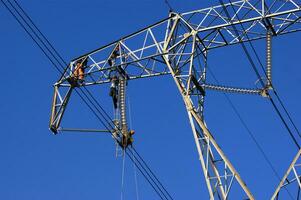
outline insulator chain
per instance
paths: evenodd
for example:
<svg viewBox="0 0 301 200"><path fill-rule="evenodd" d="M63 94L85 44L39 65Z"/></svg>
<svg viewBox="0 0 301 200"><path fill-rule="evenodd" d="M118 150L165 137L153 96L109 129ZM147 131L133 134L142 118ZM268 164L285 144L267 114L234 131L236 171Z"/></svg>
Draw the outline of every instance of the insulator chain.
<svg viewBox="0 0 301 200"><path fill-rule="evenodd" d="M120 111L121 125L123 134L127 132L127 125L126 114L126 110L125 105L126 107L125 99L125 95L126 79L125 81L122 77L120 80L119 88L120 86L119 90L120 94L119 96L120 100L119 98Z"/></svg>
<svg viewBox="0 0 301 200"><path fill-rule="evenodd" d="M270 30L268 28L267 32L266 41L266 57L267 55L266 62L267 62L266 65L267 81L267 86L270 87L271 85L272 79L271 70L272 66L271 59L271 47L272 37L271 33L272 34Z"/></svg>
<svg viewBox="0 0 301 200"><path fill-rule="evenodd" d="M247 94L261 95L262 94L262 90L258 89L252 89L242 88L238 88L222 86L208 84L204 84L203 87L207 89L223 91L224 92L238 93Z"/></svg>

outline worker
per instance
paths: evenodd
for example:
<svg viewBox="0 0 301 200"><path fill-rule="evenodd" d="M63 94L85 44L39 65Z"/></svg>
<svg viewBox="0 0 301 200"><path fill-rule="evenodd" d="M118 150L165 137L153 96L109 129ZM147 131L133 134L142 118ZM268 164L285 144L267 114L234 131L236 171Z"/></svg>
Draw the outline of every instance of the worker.
<svg viewBox="0 0 301 200"><path fill-rule="evenodd" d="M135 132L134 130L129 130L131 131L128 131L127 135L123 135L122 142L123 147L126 148L129 146L127 145L131 145L132 147L133 141L134 141L132 136L136 133Z"/></svg>
<svg viewBox="0 0 301 200"><path fill-rule="evenodd" d="M132 147L133 141L134 141L132 136L136 133L135 132L134 130L130 130L129 132L129 136L130 136L128 139L127 145L131 145Z"/></svg>
<svg viewBox="0 0 301 200"><path fill-rule="evenodd" d="M117 66L117 68L116 68L119 73L125 80L129 80L130 78L128 74L126 72L121 66Z"/></svg>
<svg viewBox="0 0 301 200"><path fill-rule="evenodd" d="M119 81L117 77L118 76L113 76L111 79L111 83L109 95L112 97L114 108L117 109L118 95L118 89Z"/></svg>
<svg viewBox="0 0 301 200"><path fill-rule="evenodd" d="M88 61L87 57L85 58L83 58L76 61L76 64L74 74L75 80L77 83L77 80L79 84L83 84L84 82L84 70L86 66Z"/></svg>
<svg viewBox="0 0 301 200"><path fill-rule="evenodd" d="M119 45L117 45L114 50L109 59L108 62L110 66L113 66L115 63L116 58L120 55L119 52Z"/></svg>

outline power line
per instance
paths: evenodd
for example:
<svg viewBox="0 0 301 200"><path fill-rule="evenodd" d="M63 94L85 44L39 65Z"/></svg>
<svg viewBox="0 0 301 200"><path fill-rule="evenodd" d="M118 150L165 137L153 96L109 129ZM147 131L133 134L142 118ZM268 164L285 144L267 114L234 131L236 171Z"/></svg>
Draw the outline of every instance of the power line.
<svg viewBox="0 0 301 200"><path fill-rule="evenodd" d="M13 0L18 7L30 22L35 28L38 32L45 40L46 42L59 58L65 65L66 66L68 65L59 53L53 46L49 40L45 36L35 24L28 14L25 11L16 0ZM65 72L67 69L67 67L66 67L64 72L61 74L65 74Z"/></svg>
<svg viewBox="0 0 301 200"><path fill-rule="evenodd" d="M37 37L42 44L54 59L59 63L58 59L56 57L53 53L48 47L42 39L41 41L41 38L39 36L28 23L18 11L17 13L22 20L23 18L24 23L27 25L34 35L35 36ZM10 1L7 2L12 6L10 7L13 7L15 11L17 11L16 9Z"/></svg>
<svg viewBox="0 0 301 200"><path fill-rule="evenodd" d="M17 17L9 8L4 2L3 0L1 0L1 1L6 8L16 20L19 24L25 31L35 43L40 49L43 53L54 66L60 74L61 72L62 74L61 69L59 69L57 65L54 63L46 52L34 37L26 28Z"/></svg>

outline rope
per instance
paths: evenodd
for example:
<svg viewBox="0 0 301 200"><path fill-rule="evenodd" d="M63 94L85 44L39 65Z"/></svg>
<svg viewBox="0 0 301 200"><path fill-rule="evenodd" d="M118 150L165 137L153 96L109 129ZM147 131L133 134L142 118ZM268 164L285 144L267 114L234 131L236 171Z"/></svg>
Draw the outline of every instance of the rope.
<svg viewBox="0 0 301 200"><path fill-rule="evenodd" d="M137 172L136 165L136 161L137 160L133 159L134 160L133 165L134 174L135 186L136 196L136 200L139 200L139 194L138 187Z"/></svg>
<svg viewBox="0 0 301 200"><path fill-rule="evenodd" d="M127 96L128 102L128 106L129 110L128 108L129 116L130 129L131 128L133 127L132 122L131 106L130 97L130 93L129 89L127 90L128 94Z"/></svg>
<svg viewBox="0 0 301 200"><path fill-rule="evenodd" d="M123 200L124 185L124 181L125 167L125 155L123 151L123 157L122 166L122 170L121 185L121 200Z"/></svg>

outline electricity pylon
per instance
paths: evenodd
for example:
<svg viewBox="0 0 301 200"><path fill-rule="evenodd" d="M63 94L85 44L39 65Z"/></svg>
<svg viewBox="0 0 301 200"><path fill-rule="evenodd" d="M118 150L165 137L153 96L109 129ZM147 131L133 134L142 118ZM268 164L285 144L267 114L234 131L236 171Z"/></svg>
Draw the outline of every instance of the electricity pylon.
<svg viewBox="0 0 301 200"><path fill-rule="evenodd" d="M301 31L300 9L301 1L293 0L275 0L271 2L266 2L262 0L252 1L243 0L235 2L179 14L172 12L169 17L110 44L78 57L71 61L64 74L54 85L54 94L50 126L51 130L55 133L63 130L60 124L73 89L77 87L88 87L92 85L109 83L111 79L111 73L116 71L126 73L130 81L136 79L167 75L172 76L184 101L187 111L205 179L210 199L231 199L231 191L241 194L241 199L254 199L252 194L234 167L228 159L209 130L204 120L204 105L206 90L212 90L265 96L271 88L271 37ZM255 40L267 38L267 66L266 70L267 78L265 86L261 88L247 88L224 86L212 84L206 81L207 61L208 52L213 49ZM88 63L85 67L85 84L74 84L71 80L78 61L84 59L88 59ZM112 64L112 55L117 48L118 52ZM230 17L226 15L225 8L229 12Z"/></svg>

